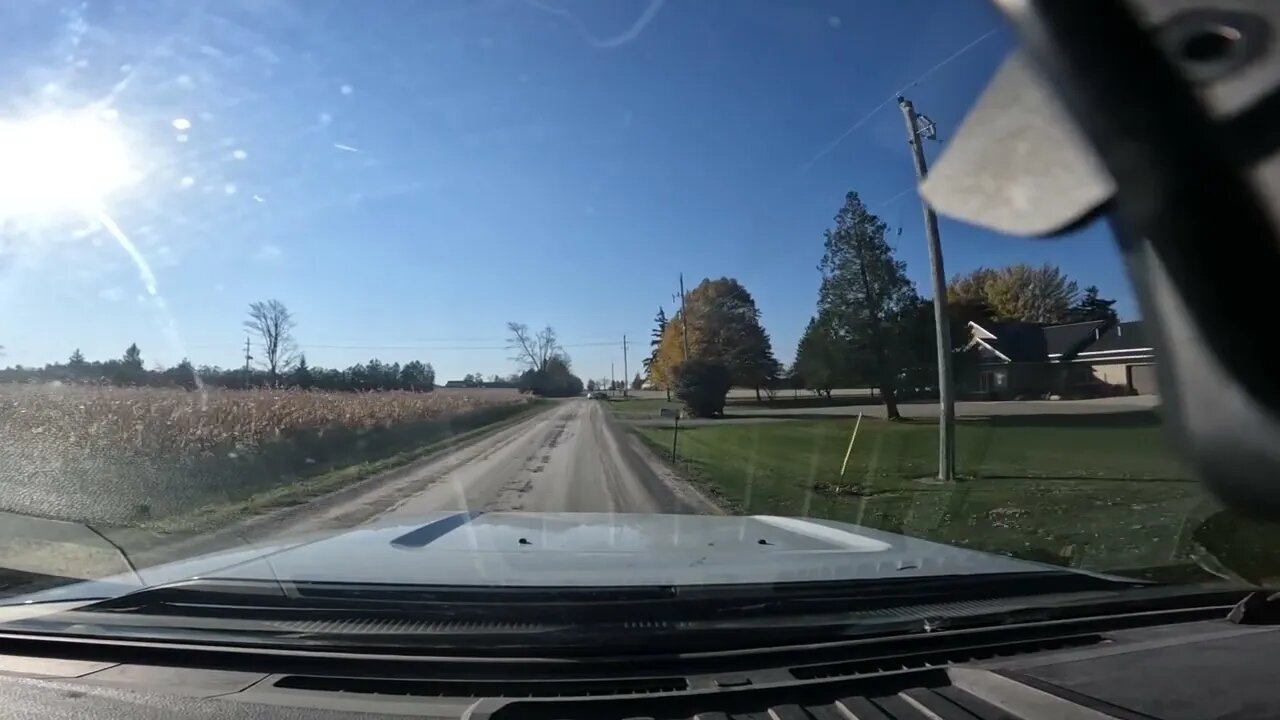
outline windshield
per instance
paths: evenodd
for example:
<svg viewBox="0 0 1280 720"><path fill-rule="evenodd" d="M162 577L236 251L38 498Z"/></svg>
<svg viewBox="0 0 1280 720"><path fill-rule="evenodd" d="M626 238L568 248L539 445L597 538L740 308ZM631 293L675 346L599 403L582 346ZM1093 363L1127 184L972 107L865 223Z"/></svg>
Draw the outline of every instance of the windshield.
<svg viewBox="0 0 1280 720"><path fill-rule="evenodd" d="M988 3L597 0L162 2L56 0L5 5L9 41L0 50L0 346L0 592L10 597L93 579L141 587L208 574L321 582L571 586L768 583L1081 570L1170 583L1266 583L1280 572L1270 528L1225 513L1190 473L1162 425L1159 355L1107 224L1095 221L1051 241L1006 236L925 212L917 190L1014 43Z"/></svg>

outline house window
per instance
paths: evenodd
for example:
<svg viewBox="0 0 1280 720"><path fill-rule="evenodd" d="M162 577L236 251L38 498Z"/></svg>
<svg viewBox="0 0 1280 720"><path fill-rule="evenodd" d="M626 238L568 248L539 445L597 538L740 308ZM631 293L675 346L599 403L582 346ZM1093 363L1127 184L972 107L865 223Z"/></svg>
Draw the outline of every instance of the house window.
<svg viewBox="0 0 1280 720"><path fill-rule="evenodd" d="M979 392L986 393L996 392L1004 389L1007 385L1007 372L1004 368L995 370L988 370L980 372L978 380L978 388Z"/></svg>

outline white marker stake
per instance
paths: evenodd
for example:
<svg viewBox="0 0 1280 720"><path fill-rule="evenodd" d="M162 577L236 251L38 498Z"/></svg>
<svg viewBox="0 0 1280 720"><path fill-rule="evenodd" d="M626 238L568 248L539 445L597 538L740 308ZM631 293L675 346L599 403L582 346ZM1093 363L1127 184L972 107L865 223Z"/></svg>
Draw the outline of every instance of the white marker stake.
<svg viewBox="0 0 1280 720"><path fill-rule="evenodd" d="M856 420L854 429L845 455L840 474L840 478L843 479L851 453L860 425L862 413L859 413Z"/></svg>

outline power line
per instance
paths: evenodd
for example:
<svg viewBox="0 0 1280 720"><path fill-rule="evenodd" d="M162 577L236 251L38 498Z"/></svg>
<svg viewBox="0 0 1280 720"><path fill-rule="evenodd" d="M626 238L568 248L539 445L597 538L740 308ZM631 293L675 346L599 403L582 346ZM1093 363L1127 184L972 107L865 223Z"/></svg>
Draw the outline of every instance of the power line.
<svg viewBox="0 0 1280 720"><path fill-rule="evenodd" d="M303 349L362 350L406 350L439 351L498 350L511 350L511 345L467 346L398 345L366 344L334 344L305 342L298 345ZM575 343L560 343L558 347L567 348L599 347L616 346L617 340L606 340ZM189 344L188 347L195 349L218 349L231 347L223 343L208 343L206 344Z"/></svg>
<svg viewBox="0 0 1280 720"><path fill-rule="evenodd" d="M888 206L900 199L906 195L917 191L917 187L913 185L880 202L868 207L868 211L873 212Z"/></svg>
<svg viewBox="0 0 1280 720"><path fill-rule="evenodd" d="M841 144L846 138L869 121L881 110L892 102L896 101L897 97L936 72L997 32L998 28L992 28L976 38L943 60L931 67L913 80L881 101L832 141L825 146L801 167L801 172L806 171Z"/></svg>
<svg viewBox="0 0 1280 720"><path fill-rule="evenodd" d="M992 28L927 70L906 86L904 86L894 95L900 94L911 88L966 52L996 33L999 28Z"/></svg>

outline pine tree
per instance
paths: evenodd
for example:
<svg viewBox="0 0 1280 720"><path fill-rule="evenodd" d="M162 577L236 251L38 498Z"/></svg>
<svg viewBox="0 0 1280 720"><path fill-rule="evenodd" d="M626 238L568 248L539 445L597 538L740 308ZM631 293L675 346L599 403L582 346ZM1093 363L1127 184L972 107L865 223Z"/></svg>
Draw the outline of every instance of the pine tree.
<svg viewBox="0 0 1280 720"><path fill-rule="evenodd" d="M133 369L142 370L143 363L139 347L134 342L126 350L122 358L122 364L127 367Z"/></svg>
<svg viewBox="0 0 1280 720"><path fill-rule="evenodd" d="M306 359L305 354L300 354L296 363L289 377L289 381L291 385L305 389L314 386L314 378L310 367Z"/></svg>
<svg viewBox="0 0 1280 720"><path fill-rule="evenodd" d="M1069 311L1070 321L1077 322L1100 320L1114 322L1119 318L1114 308L1115 300L1100 298L1098 288L1092 285L1085 288L1083 296Z"/></svg>
<svg viewBox="0 0 1280 720"><path fill-rule="evenodd" d="M823 274L818 303L819 313L846 355L841 364L856 376L860 357L866 357L872 381L880 387L888 419L900 419L895 392L899 361L894 352L894 320L903 316L906 309L920 302L914 286L907 277L904 263L894 258L892 249L885 239L886 225L867 210L856 193L850 192L835 219L835 227L825 232L824 252L819 268Z"/></svg>
<svg viewBox="0 0 1280 720"><path fill-rule="evenodd" d="M663 308L659 307L655 320L655 327L651 334L651 340L650 344L651 350L650 355L643 359L642 364L647 378L648 377L650 369L657 360L658 352L668 321ZM650 377L651 382L653 378Z"/></svg>
<svg viewBox="0 0 1280 720"><path fill-rule="evenodd" d="M655 317L655 327L651 334L650 355L642 360L645 377L649 382L663 387L667 393L667 399L670 400L670 389L667 383L661 381L656 365L661 362L660 358L663 339L669 322L661 305Z"/></svg>

